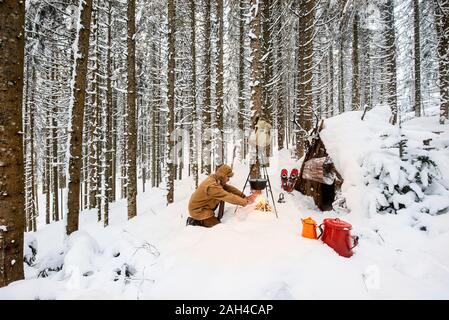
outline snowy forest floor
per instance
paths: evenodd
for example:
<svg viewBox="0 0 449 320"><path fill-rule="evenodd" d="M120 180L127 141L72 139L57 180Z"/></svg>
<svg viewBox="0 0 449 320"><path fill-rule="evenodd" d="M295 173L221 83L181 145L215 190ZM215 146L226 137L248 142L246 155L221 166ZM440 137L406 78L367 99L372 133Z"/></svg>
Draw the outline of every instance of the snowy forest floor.
<svg viewBox="0 0 449 320"><path fill-rule="evenodd" d="M312 199L295 192L285 195L286 203L276 203L279 215L278 220L274 214L255 211L253 205L239 209L234 216L235 206L226 205L223 223L210 229L185 225L189 196L195 190L191 177L176 182L174 204L167 207L164 188L154 188L138 195L138 216L128 222L125 199L111 205L110 226L106 228L96 221L96 210L83 211L80 216L80 231L64 240L64 222L42 225L36 233L26 235L26 241L36 240L38 249L37 258L33 267L26 266L26 280L16 282L0 290L0 299L449 299L449 226L447 214L435 217L446 225L444 232L432 235L410 226L405 215L379 215L369 218L362 212L353 212L344 215L333 212L321 212L315 206ZM331 248L319 241L301 238L301 218L310 217L321 223L323 219L337 216L353 225L352 234L361 237L354 256L348 259L338 256ZM299 168L299 163L292 159L288 149L275 153L268 170L274 190L275 201L281 191L279 174L282 168ZM234 166L236 173L230 183L239 188L243 186L248 170L248 164L239 163Z"/></svg>

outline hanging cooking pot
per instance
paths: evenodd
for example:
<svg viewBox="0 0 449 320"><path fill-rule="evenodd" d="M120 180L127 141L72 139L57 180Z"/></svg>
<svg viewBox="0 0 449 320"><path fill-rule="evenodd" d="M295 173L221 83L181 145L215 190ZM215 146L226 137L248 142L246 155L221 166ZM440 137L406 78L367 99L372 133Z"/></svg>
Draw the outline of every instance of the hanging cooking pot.
<svg viewBox="0 0 449 320"><path fill-rule="evenodd" d="M249 179L250 186L252 190L260 191L265 189L267 184L267 179L264 179L260 178L258 179Z"/></svg>

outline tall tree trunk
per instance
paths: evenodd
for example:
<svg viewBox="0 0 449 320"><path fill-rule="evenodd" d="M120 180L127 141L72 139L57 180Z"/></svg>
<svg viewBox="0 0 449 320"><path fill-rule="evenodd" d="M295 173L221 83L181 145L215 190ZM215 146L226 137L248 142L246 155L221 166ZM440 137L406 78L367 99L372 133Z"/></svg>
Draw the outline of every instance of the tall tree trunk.
<svg viewBox="0 0 449 320"><path fill-rule="evenodd" d="M52 87L53 94L52 101L53 105L52 116L52 154L51 165L52 168L53 206L52 212L53 216L53 221L59 221L59 197L58 182L59 178L58 161L58 136L57 131L58 125L57 121L58 109L58 104L57 89L59 88L53 88L58 80L56 76L56 70L57 66L53 66L52 75Z"/></svg>
<svg viewBox="0 0 449 320"><path fill-rule="evenodd" d="M300 158L304 155L306 145L305 142L306 134L312 127L312 112L313 106L312 85L313 69L312 71L313 61L313 47L314 27L313 29L314 16L315 0L306 0L306 2L301 4L299 9L302 14L300 19L300 23L299 52L299 95L299 123L303 131L299 135L296 146L297 150L297 157Z"/></svg>
<svg viewBox="0 0 449 320"><path fill-rule="evenodd" d="M96 142L95 144L97 138L96 134L97 130L97 109L95 105L95 88L92 88L90 93L90 103L89 107L86 111L86 120L88 119L87 123L85 124L85 128L88 128L87 140L85 142L88 147L89 168L88 169L89 181L88 190L89 204L88 208L91 209L95 208L97 199L96 197L97 191L97 186L96 173L97 169L96 156L98 150L96 148ZM88 80L92 87L94 87L95 77L95 71L92 72L92 78ZM95 23L93 25L95 28Z"/></svg>
<svg viewBox="0 0 449 320"><path fill-rule="evenodd" d="M113 137L112 130L113 113L112 96L112 68L111 70L112 62L111 56L112 40L112 2L108 1L108 13L107 36L108 45L107 48L107 76L106 111L106 156L105 154L106 161L105 176L104 213L104 226L108 226L109 222L109 203L112 201L111 196L112 192L111 189L113 185L112 180L113 179L112 172L113 168L112 155L112 142Z"/></svg>
<svg viewBox="0 0 449 320"><path fill-rule="evenodd" d="M215 164L217 167L225 162L224 133L224 129L223 125L224 121L223 96L223 30L223 0L217 0L217 16L218 30L217 41L218 59L216 73L217 80L216 85L216 106L217 128L219 133L218 146L218 158Z"/></svg>
<svg viewBox="0 0 449 320"><path fill-rule="evenodd" d="M239 129L242 133L242 141L241 156L243 159L246 158L247 150L247 146L245 134L245 99L244 95L245 75L245 32L244 28L245 22L245 7L246 1L240 0L239 3L239 58L238 91L238 125Z"/></svg>
<svg viewBox="0 0 449 320"><path fill-rule="evenodd" d="M344 44L345 38L343 32L344 31L340 31L340 42L338 65L339 63L338 82L338 110L340 114L344 112L345 111L344 92Z"/></svg>
<svg viewBox="0 0 449 320"><path fill-rule="evenodd" d="M314 29L314 12L316 5L316 0L307 0L305 6L305 10L306 10L304 35L306 40L304 50L304 80L302 84L304 87L303 91L304 97L304 102L301 108L303 115L301 122L301 126L308 132L312 127L312 118L313 100L312 89L313 67L313 51Z"/></svg>
<svg viewBox="0 0 449 320"><path fill-rule="evenodd" d="M362 46L364 49L364 87L365 85L364 92L364 99L363 97L364 108L372 109L372 103L371 94L372 90L371 83L371 61L370 44L371 40L369 30L366 29L364 34L362 35L362 39L363 43Z"/></svg>
<svg viewBox="0 0 449 320"><path fill-rule="evenodd" d="M273 85L270 83L272 79L273 69L272 44L271 33L270 29L272 25L271 24L271 17L270 8L272 4L272 0L263 0L263 34L262 61L264 70L263 73L263 89L262 87L263 95L263 111L265 119L271 120L272 112L272 106L273 102L272 97Z"/></svg>
<svg viewBox="0 0 449 320"><path fill-rule="evenodd" d="M161 146L165 143L160 143L164 139L162 132L162 125L161 127L163 117L162 114L162 109L163 93L161 89L161 81L160 77L156 77L154 83L155 90L155 94L157 98L158 104L154 106L153 112L154 116L154 123L158 124L155 131L155 164L156 186L159 186L162 181L162 160L163 154ZM154 69L159 71L162 70L162 51L161 46L158 46L155 43L155 51L157 46L158 47L157 52L157 59L155 59L155 67Z"/></svg>
<svg viewBox="0 0 449 320"><path fill-rule="evenodd" d="M397 93L396 74L397 71L396 66L396 46L395 33L394 10L394 0L386 0L385 6L381 12L382 19L385 24L385 36L386 42L385 49L386 51L384 56L386 60L387 94L387 102L390 107L392 115L390 121L391 124L396 125L398 118Z"/></svg>
<svg viewBox="0 0 449 320"><path fill-rule="evenodd" d="M152 147L151 156L151 167L152 187L156 187L158 181L157 178L158 173L157 170L158 167L157 160L158 141L157 136L158 130L157 125L158 121L158 110L159 104L153 103L151 107L151 128L152 132L151 137L151 149ZM158 65L154 57L154 61L153 68L158 71ZM153 42L153 52L156 52L156 46Z"/></svg>
<svg viewBox="0 0 449 320"><path fill-rule="evenodd" d="M30 104L30 151L31 171L30 176L31 176L33 207L31 218L31 227L32 225L31 231L37 231L36 224L36 218L38 215L38 199L36 183L35 179L36 177L36 167L35 154L34 143L35 113L36 105L35 98L35 94L34 94L36 86L36 71L33 65L32 70L32 78L33 88L32 92L31 97L32 104Z"/></svg>
<svg viewBox="0 0 449 320"><path fill-rule="evenodd" d="M117 179L117 126L118 122L117 120L118 114L117 99L117 95L114 96L114 91L112 86L111 90L112 102L111 108L112 106L111 122L112 148L110 152L111 154L111 171L112 169L111 182L110 201L115 202L117 195L116 189ZM115 70L115 60L113 64L113 70ZM112 70L111 73L112 76Z"/></svg>
<svg viewBox="0 0 449 320"><path fill-rule="evenodd" d="M85 112L90 116L86 116L89 120L85 127L89 128L86 142L89 147L89 209L93 209L97 207L98 200L99 186L98 175L99 169L98 156L99 152L97 143L99 139L98 134L99 123L98 122L98 115L99 111L97 103L97 66L98 62L96 58L98 48L97 45L98 11L98 0L93 1L92 24L92 31L91 29L93 43L92 50L94 54L91 58L93 60L91 69L89 69L91 78L89 80L88 87L90 102L88 110Z"/></svg>
<svg viewBox="0 0 449 320"><path fill-rule="evenodd" d="M176 163L175 170L175 178L176 180L176 175L178 180L182 180L183 160L184 156L183 151L184 138L183 133L183 124L181 123L183 118L184 118L184 111L181 107L178 113L178 118L176 122L178 123L176 127L175 151L175 165ZM182 92L180 95L182 96Z"/></svg>
<svg viewBox="0 0 449 320"><path fill-rule="evenodd" d="M97 219L98 222L101 221L102 215L102 174L101 165L102 143L102 109L100 101L100 93L101 79L99 75L100 73L100 61L101 57L100 55L99 30L100 0L97 0L96 4L95 15L95 54L94 83L94 91L95 99L94 104L96 112L96 117L95 122L96 124L95 129L96 161L96 178L95 176L96 184L96 197Z"/></svg>
<svg viewBox="0 0 449 320"><path fill-rule="evenodd" d="M24 134L23 137L23 144L24 166L24 187L25 191L24 195L25 201L24 205L25 209L25 223L24 227L26 232L29 232L31 229L31 218L30 218L33 214L33 195L31 190L30 179L29 174L31 170L31 165L28 160L28 156L29 152L28 145L31 140L29 132L31 124L30 117L30 60L32 59L25 59L24 81L23 85L25 94L24 100L23 123L22 121ZM29 41L25 38L25 42Z"/></svg>
<svg viewBox="0 0 449 320"><path fill-rule="evenodd" d="M205 23L205 70L206 74L205 85L205 97L203 111L203 132L205 132L207 137L210 139L212 135L212 119L211 96L211 21L210 17L211 7L210 0L205 0L205 11L204 15ZM206 141L203 141L202 146L203 151L202 155L202 162L203 166L202 171L207 175L211 173L211 156L212 152L210 143L206 143Z"/></svg>
<svg viewBox="0 0 449 320"><path fill-rule="evenodd" d="M137 151L140 155L141 178L142 184L142 192L145 193L146 175L147 177L146 164L147 160L146 159L146 149L145 147L147 143L146 138L146 133L147 125L146 121L147 115L147 106L143 106L143 99L144 98L140 97L140 104L138 104L138 109L140 109L140 119L138 118L141 122L138 126L140 131L140 150Z"/></svg>
<svg viewBox="0 0 449 320"><path fill-rule="evenodd" d="M261 45L260 41L261 33L261 11L260 2L257 0L251 0L250 5L251 5L249 14L250 20L250 31L249 31L251 55L250 54L251 68L251 80L250 84L251 100L252 122L252 129L254 130L258 120L262 115L262 88L261 83L262 79L261 74ZM256 143L255 150L255 159L251 159L250 170L250 174L251 178L258 178L260 175L260 168L259 149Z"/></svg>
<svg viewBox="0 0 449 320"><path fill-rule="evenodd" d="M359 22L359 16L358 12L355 12L353 23L353 47L352 51L353 57L352 55L353 61L353 68L352 91L352 110L354 111L360 109L360 90L359 59L359 49L358 42L359 34L358 36Z"/></svg>
<svg viewBox="0 0 449 320"><path fill-rule="evenodd" d="M127 199L128 203L128 219L135 217L137 213L136 197L137 193L136 161L137 138L136 119L136 90L135 67L135 0L129 0L127 13L128 21L128 35L127 39L128 57L128 93L127 97L128 111L128 126L127 137L128 141L127 146L128 154L127 158L128 164Z"/></svg>
<svg viewBox="0 0 449 320"><path fill-rule="evenodd" d="M448 108L449 110L449 0L441 0L435 2L435 11L437 23L438 45L439 67L439 74L440 104L440 124L444 124L449 117Z"/></svg>
<svg viewBox="0 0 449 320"><path fill-rule="evenodd" d="M326 118L332 116L335 110L334 103L334 62L333 49L333 45L332 41L329 47L329 54L328 52L329 60L329 78L328 93L330 104L326 106ZM329 110L329 108L330 107L333 109Z"/></svg>
<svg viewBox="0 0 449 320"><path fill-rule="evenodd" d="M344 80L344 53L345 35L345 31L347 15L345 9L349 0L339 0L338 6L340 11L341 9L339 28L339 57L338 62L339 66L338 79L338 110L341 115L345 110L345 96L344 87L345 89Z"/></svg>
<svg viewBox="0 0 449 320"><path fill-rule="evenodd" d="M121 146L121 161L120 165L121 173L121 198L123 199L127 197L128 173L129 169L127 168L128 162L128 140L126 136L124 136L121 140L122 145ZM125 103L124 110L124 114L122 118L123 128L123 132L128 132L128 123L129 115L126 111L127 107ZM118 136L118 131L117 133L117 138Z"/></svg>
<svg viewBox="0 0 449 320"><path fill-rule="evenodd" d="M75 69L73 76L74 80L74 85L71 93L73 101L71 113L71 127L69 131L70 143L69 173L68 194L67 229L68 236L73 232L78 230L79 216L80 177L82 153L82 136L83 120L85 100L87 67L91 18L92 10L92 0L86 0L79 3L81 12L80 17L80 28L78 31L78 52Z"/></svg>
<svg viewBox="0 0 449 320"><path fill-rule="evenodd" d="M175 176L174 165L174 156L173 151L175 142L170 137L174 130L174 122L175 118L174 107L174 100L175 62L175 43L174 39L175 29L175 13L174 0L168 0L168 29L169 27L168 36L168 77L167 81L168 85L167 99L168 113L168 126L167 130L168 148L168 153L167 172L168 176L167 185L167 204L173 203L174 199L174 180ZM206 2L209 3L209 0Z"/></svg>
<svg viewBox="0 0 449 320"><path fill-rule="evenodd" d="M88 156L83 157L82 162L81 175L81 180L82 184L80 188L80 208L85 209L87 209L88 201L88 181L89 173L88 175L89 165L89 150L88 146L85 142L82 147L83 149L82 154L86 155ZM83 135L83 141L86 141L87 135L87 130L84 130Z"/></svg>
<svg viewBox="0 0 449 320"><path fill-rule="evenodd" d="M46 136L45 143L45 171L46 173L45 178L45 182L46 188L45 186L46 204L46 224L50 224L51 220L51 177L52 173L51 166L52 162L51 149L52 148L51 143L51 127L52 123L51 106L47 100L46 109L46 127L45 132Z"/></svg>
<svg viewBox="0 0 449 320"><path fill-rule="evenodd" d="M190 129L190 155L191 169L195 183L195 187L198 187L198 145L198 139L197 135L198 131L196 130L197 122L196 84L196 22L195 13L196 9L195 4L195 0L190 0L190 6L191 38L192 76L191 91L192 89L192 102L191 121L192 123Z"/></svg>
<svg viewBox="0 0 449 320"><path fill-rule="evenodd" d="M267 122L272 123L273 103L273 84L271 83L273 75L273 62L271 30L271 15L270 11L272 3L272 0L263 0L263 40L262 55L263 71L262 104L262 110L264 117ZM271 153L271 141L269 141L267 145L263 147L264 156L264 165L269 167L269 156Z"/></svg>
<svg viewBox="0 0 449 320"><path fill-rule="evenodd" d="M162 180L162 163L161 161L163 153L161 150L161 145L164 143L160 143L163 139L160 126L156 131L156 185L158 186L161 184ZM159 108L157 112L157 116L156 123L161 123L162 119L162 113Z"/></svg>
<svg viewBox="0 0 449 320"><path fill-rule="evenodd" d="M415 92L415 105L414 103L415 116L420 117L421 115L421 55L420 26L420 15L419 0L413 0L414 12L414 60Z"/></svg>
<svg viewBox="0 0 449 320"><path fill-rule="evenodd" d="M22 129L22 102L23 86L24 44L25 1L5 0L0 2L0 39L2 39L0 55L0 150L4 150L0 154L0 279L0 288L13 282L24 278L23 265L23 240L25 217L23 144Z"/></svg>
<svg viewBox="0 0 449 320"><path fill-rule="evenodd" d="M322 109L321 111L322 99L321 97L322 93L322 81L323 67L324 59L316 66L317 68L315 84L317 88L316 90L315 99L315 111L317 112L318 118L322 119Z"/></svg>
<svg viewBox="0 0 449 320"><path fill-rule="evenodd" d="M286 133L285 122L285 112L286 108L285 103L285 96L284 81L282 81L284 75L282 75L283 71L283 52L284 52L281 48L281 46L283 35L280 23L277 23L278 27L276 31L278 33L277 44L278 47L277 52L277 64L276 68L277 76L280 77L276 85L277 89L277 110L276 114L277 118L277 138L278 150L284 149L285 131ZM277 9L281 9L281 4L279 1L278 4Z"/></svg>

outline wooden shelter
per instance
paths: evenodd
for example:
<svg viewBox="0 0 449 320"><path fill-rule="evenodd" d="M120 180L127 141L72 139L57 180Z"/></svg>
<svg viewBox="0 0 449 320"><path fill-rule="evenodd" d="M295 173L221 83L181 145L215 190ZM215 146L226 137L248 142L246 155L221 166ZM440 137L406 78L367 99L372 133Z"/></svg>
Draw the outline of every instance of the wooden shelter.
<svg viewBox="0 0 449 320"><path fill-rule="evenodd" d="M333 163L331 158L326 151L326 147L320 137L320 132L323 128L324 121L322 119L317 126L310 132L306 145L306 152L295 189L306 195L313 197L315 203L320 210L325 211L333 210L333 205L337 194L341 187L343 180Z"/></svg>

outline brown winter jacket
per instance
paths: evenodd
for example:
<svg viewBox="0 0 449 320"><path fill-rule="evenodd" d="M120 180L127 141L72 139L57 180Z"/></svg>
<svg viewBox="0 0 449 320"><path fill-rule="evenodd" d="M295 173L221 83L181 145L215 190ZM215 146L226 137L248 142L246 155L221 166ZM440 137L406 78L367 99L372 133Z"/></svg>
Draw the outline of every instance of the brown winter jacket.
<svg viewBox="0 0 449 320"><path fill-rule="evenodd" d="M199 185L195 192L191 196L188 207L189 213L192 218L198 220L203 220L214 216L214 211L221 200L236 205L245 206L249 203L244 194L234 187L223 183L224 176L229 173L232 174L228 166L224 165L218 169L216 173L211 175Z"/></svg>

